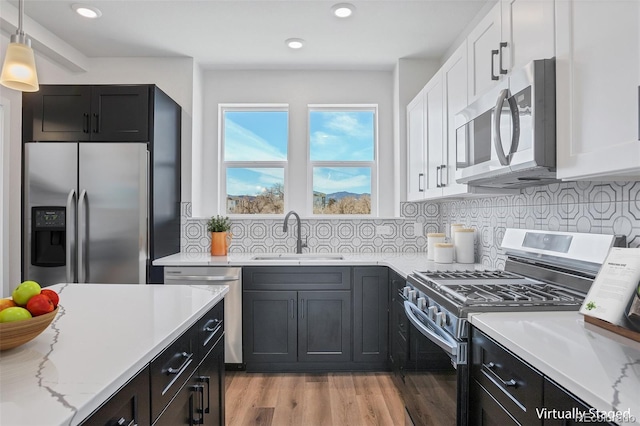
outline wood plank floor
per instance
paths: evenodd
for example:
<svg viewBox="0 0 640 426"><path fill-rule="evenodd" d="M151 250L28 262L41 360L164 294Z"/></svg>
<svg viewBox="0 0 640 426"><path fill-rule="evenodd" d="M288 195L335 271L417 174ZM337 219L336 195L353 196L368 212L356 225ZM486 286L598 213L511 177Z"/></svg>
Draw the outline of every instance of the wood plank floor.
<svg viewBox="0 0 640 426"><path fill-rule="evenodd" d="M322 426L326 425L347 426L385 425L396 426L405 425L405 416L404 405L392 379L391 373L320 373L316 374L288 373L266 374L262 373L226 372L225 380L226 384L225 405L226 425L231 426L264 425L269 426Z"/></svg>

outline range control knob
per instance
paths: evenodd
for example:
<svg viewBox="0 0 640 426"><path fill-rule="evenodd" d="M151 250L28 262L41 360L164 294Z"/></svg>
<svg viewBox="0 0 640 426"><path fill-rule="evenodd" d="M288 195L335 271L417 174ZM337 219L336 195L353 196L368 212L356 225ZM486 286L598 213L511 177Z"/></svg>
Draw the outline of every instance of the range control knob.
<svg viewBox="0 0 640 426"><path fill-rule="evenodd" d="M403 296L406 298L408 298L409 294L409 292L411 289L411 287L409 286L405 286L403 289Z"/></svg>
<svg viewBox="0 0 640 426"><path fill-rule="evenodd" d="M417 300L417 305L418 309L423 310L426 306L426 298L422 297L419 297Z"/></svg>
<svg viewBox="0 0 640 426"><path fill-rule="evenodd" d="M408 297L410 301L415 302L417 297L417 291L415 290L411 290L409 291L409 295Z"/></svg>
<svg viewBox="0 0 640 426"><path fill-rule="evenodd" d="M436 314L436 316L435 321L438 326L442 327L447 326L449 322L448 315L444 312L440 312Z"/></svg>
<svg viewBox="0 0 640 426"><path fill-rule="evenodd" d="M435 321L436 315L438 314L438 310L437 306L430 306L428 309L428 317L433 320Z"/></svg>

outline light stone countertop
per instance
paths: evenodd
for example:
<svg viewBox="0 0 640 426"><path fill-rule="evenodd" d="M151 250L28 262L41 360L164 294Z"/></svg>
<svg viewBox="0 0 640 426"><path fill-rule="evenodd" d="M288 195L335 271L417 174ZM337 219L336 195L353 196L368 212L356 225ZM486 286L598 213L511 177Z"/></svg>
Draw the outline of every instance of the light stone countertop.
<svg viewBox="0 0 640 426"><path fill-rule="evenodd" d="M312 260L287 257L286 259L272 260L253 260L256 256L280 253L231 253L227 256L213 256L205 252L190 253L186 252L182 252L154 260L153 266L298 266L302 265L315 266L387 266L405 278L415 270L472 270L485 269L481 264L442 264L427 260L427 252L411 253L400 252L350 253L326 253L330 255L342 255L343 259L339 260L333 259ZM317 255L321 256L325 253L305 253L301 256ZM286 257L292 253L283 253Z"/></svg>
<svg viewBox="0 0 640 426"><path fill-rule="evenodd" d="M76 425L89 415L165 348L223 298L228 291L228 286L215 286L100 284L59 284L49 287L60 294L59 312L49 327L33 340L16 348L0 352L0 424L10 426L37 425Z"/></svg>
<svg viewBox="0 0 640 426"><path fill-rule="evenodd" d="M582 315L576 312L494 312L469 315L471 324L487 334L522 359L595 409L602 411L629 411L635 419L632 423L622 421L616 422L620 424L640 424L640 343L613 333L591 324L584 322Z"/></svg>

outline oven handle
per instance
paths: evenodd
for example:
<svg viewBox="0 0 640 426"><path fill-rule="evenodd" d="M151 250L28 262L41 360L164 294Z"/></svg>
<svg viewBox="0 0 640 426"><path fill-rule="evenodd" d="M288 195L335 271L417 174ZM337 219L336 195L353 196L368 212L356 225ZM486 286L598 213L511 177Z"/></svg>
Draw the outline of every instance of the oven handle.
<svg viewBox="0 0 640 426"><path fill-rule="evenodd" d="M458 343L453 338L449 339L439 335L434 331L430 329L417 318L418 316L437 330L437 325L423 312L408 301L404 301L404 306L407 317L414 326L426 337L444 350L452 357L457 358L458 354Z"/></svg>

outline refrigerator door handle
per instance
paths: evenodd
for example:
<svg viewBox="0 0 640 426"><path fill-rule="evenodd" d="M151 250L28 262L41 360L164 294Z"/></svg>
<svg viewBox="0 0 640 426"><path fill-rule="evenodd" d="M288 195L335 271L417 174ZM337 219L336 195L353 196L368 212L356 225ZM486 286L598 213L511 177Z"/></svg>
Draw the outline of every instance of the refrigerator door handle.
<svg viewBox="0 0 640 426"><path fill-rule="evenodd" d="M80 194L78 201L78 228L77 253L78 283L85 283L87 278L87 273L86 266L87 262L86 257L86 248L88 228L87 223L87 191L83 189Z"/></svg>
<svg viewBox="0 0 640 426"><path fill-rule="evenodd" d="M75 250L76 226L76 216L77 212L76 197L76 193L75 189L71 189L67 197L66 208L67 215L66 238L66 251L65 255L66 273L66 278L68 283L75 282L75 276L71 275L75 273L75 268L72 268L72 251ZM73 208L74 214L70 220L69 215Z"/></svg>

